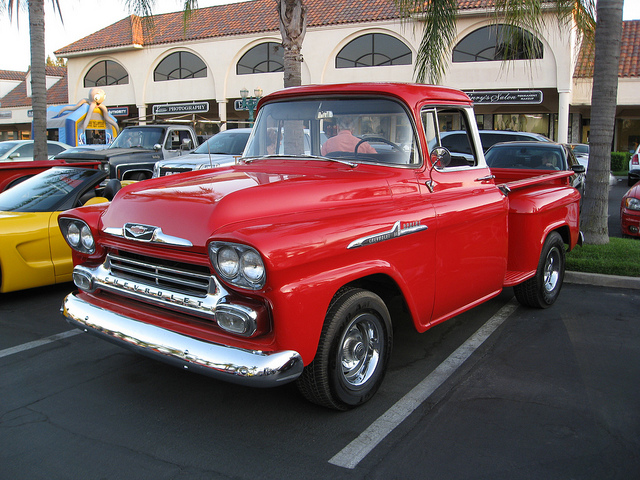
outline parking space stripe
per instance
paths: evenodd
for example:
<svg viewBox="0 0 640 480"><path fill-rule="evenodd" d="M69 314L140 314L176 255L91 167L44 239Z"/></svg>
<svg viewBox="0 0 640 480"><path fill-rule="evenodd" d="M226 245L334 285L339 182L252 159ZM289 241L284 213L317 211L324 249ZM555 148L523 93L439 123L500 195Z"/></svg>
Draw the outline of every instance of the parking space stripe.
<svg viewBox="0 0 640 480"><path fill-rule="evenodd" d="M344 468L353 469L389 434L419 406L432 395L434 391L442 385L471 355L518 307L517 301L513 299L504 306L470 337L429 375L373 423L353 441L328 461L332 464Z"/></svg>
<svg viewBox="0 0 640 480"><path fill-rule="evenodd" d="M0 351L0 358L28 350L66 338L82 333L84 333L80 330L71 330L54 335L41 339L37 340L13 347L6 349Z"/></svg>

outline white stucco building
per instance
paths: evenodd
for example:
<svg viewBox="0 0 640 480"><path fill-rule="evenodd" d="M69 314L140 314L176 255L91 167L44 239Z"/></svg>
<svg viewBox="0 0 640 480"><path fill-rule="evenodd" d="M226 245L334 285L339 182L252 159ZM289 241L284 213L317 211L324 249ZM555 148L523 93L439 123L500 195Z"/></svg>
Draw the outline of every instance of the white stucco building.
<svg viewBox="0 0 640 480"><path fill-rule="evenodd" d="M185 30L181 12L155 16L153 29L145 19L130 16L57 51L56 56L67 58L68 104L86 97L90 88L96 86L105 90L109 107L121 122L137 120L153 121L155 116L163 119L194 122L201 134L246 124L249 112L236 110L242 88L248 89L251 96L258 87L266 94L283 87L281 40L274 0L251 0L245 2L198 9ZM591 94L590 57L580 53L580 45L574 30L557 25L553 12L549 12L545 30L537 33L523 31L536 42L538 54L533 58L523 58L522 52L512 50L508 62L499 61L506 54L499 40L499 27L492 26L491 0L459 0L460 12L455 45L443 84L464 90L475 99L480 128L525 130L541 133L560 141L588 142ZM414 78L414 68L422 34L420 18L402 23L391 0L343 3L326 0L306 0L308 26L303 47L302 84L365 81L411 82ZM623 57L621 61L615 148L623 151L640 140L640 63L627 61L640 53L640 21L624 22ZM3 102L0 112L0 132L16 128L2 118L2 111L8 109Z"/></svg>

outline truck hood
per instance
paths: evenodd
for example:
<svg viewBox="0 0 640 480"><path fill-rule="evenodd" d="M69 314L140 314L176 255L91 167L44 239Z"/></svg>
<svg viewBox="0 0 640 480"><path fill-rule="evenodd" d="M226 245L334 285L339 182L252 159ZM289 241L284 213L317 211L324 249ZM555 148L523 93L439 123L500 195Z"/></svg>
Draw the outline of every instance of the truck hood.
<svg viewBox="0 0 640 480"><path fill-rule="evenodd" d="M91 160L95 161L108 162L111 158L115 158L123 156L142 155L140 154L148 155L154 153L154 150L150 150L137 148L106 148L106 149L95 151L72 152L68 153L63 152L56 157L58 159L63 159L69 162L76 161L84 161Z"/></svg>
<svg viewBox="0 0 640 480"><path fill-rule="evenodd" d="M102 217L102 229L122 229L127 222L162 228L163 234L186 239L195 246L204 246L214 233L222 235L248 225L254 226L276 224L279 216L306 213L306 218L312 220L323 212L340 208L351 208L345 215L355 215L373 203L379 208L385 197L391 200L389 179L393 174L413 175L412 171L363 165L354 168L336 163L298 160L294 161L259 161L249 165L240 165L158 178L127 186L120 191Z"/></svg>

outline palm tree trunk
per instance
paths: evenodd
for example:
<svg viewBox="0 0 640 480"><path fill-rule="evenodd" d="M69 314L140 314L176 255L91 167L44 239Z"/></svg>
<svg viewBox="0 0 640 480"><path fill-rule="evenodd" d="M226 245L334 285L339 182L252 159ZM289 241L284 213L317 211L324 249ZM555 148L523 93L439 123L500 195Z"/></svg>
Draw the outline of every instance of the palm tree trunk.
<svg viewBox="0 0 640 480"><path fill-rule="evenodd" d="M301 73L301 64L303 60L301 52L303 40L306 32L306 9L301 0L276 0L280 24L280 30L283 41L284 50L284 87L299 86L302 84Z"/></svg>
<svg viewBox="0 0 640 480"><path fill-rule="evenodd" d="M47 102L46 93L45 50L45 30L44 7L44 0L29 0L28 5L30 34L31 76L32 105L33 117L34 160L43 160L47 159L47 154L46 109Z"/></svg>
<svg viewBox="0 0 640 480"><path fill-rule="evenodd" d="M587 244L605 244L609 242L608 223L608 189L610 170L611 147L614 133L618 83L618 71L621 47L623 0L597 0L597 20L595 34L595 47L594 72L591 107L590 134L590 155L581 227Z"/></svg>

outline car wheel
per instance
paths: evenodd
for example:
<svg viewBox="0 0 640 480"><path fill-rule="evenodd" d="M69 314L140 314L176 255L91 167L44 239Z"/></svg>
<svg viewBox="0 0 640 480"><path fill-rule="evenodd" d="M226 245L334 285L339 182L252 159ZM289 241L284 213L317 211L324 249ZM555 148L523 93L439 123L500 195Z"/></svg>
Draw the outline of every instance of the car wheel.
<svg viewBox="0 0 640 480"><path fill-rule="evenodd" d="M346 410L364 403L374 395L382 382L390 356L392 347L392 333L390 316L386 306L380 297L370 291L352 288L346 288L339 291L334 298L327 313L316 355L312 363L306 367L297 382L299 389L305 398L316 404L339 410Z"/></svg>
<svg viewBox="0 0 640 480"><path fill-rule="evenodd" d="M522 305L537 308L546 308L552 305L556 300L559 294L563 281L565 269L565 247L561 236L556 232L552 232L547 238L543 246L539 262L535 276L524 282L514 287L515 296Z"/></svg>

